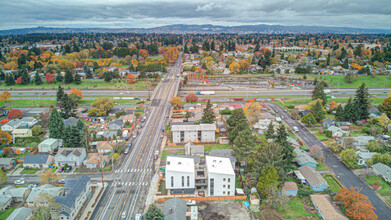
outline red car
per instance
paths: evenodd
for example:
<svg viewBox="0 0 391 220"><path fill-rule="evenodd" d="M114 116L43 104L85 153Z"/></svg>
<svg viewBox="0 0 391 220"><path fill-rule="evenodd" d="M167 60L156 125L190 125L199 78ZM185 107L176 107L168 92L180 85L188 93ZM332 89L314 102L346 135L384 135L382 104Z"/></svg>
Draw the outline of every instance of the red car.
<svg viewBox="0 0 391 220"><path fill-rule="evenodd" d="M60 168L59 166L58 172L61 173L63 172L64 168L62 165Z"/></svg>

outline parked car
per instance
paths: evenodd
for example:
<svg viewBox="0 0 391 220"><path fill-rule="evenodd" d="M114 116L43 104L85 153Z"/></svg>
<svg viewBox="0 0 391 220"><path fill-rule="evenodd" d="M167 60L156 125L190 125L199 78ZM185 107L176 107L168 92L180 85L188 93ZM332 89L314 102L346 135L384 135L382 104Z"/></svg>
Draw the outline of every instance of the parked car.
<svg viewBox="0 0 391 220"><path fill-rule="evenodd" d="M62 165L60 168L59 166L58 172L61 173L64 171L64 167Z"/></svg>
<svg viewBox="0 0 391 220"><path fill-rule="evenodd" d="M36 187L34 184L31 184L27 187L30 189L32 189Z"/></svg>
<svg viewBox="0 0 391 220"><path fill-rule="evenodd" d="M159 150L156 150L154 156L155 161L157 159L159 154Z"/></svg>
<svg viewBox="0 0 391 220"><path fill-rule="evenodd" d="M18 180L17 180L14 182L16 186L17 185L21 185L25 184L25 181L21 179L20 179Z"/></svg>
<svg viewBox="0 0 391 220"><path fill-rule="evenodd" d="M296 132L300 131L299 130L296 126L293 126L293 130Z"/></svg>
<svg viewBox="0 0 391 220"><path fill-rule="evenodd" d="M196 205L196 201L194 200L188 200L187 202L187 206L192 206Z"/></svg>
<svg viewBox="0 0 391 220"><path fill-rule="evenodd" d="M161 138L165 137L164 136L164 134L161 134Z"/></svg>
<svg viewBox="0 0 391 220"><path fill-rule="evenodd" d="M128 145L128 148L131 148L132 147L132 143L131 141Z"/></svg>
<svg viewBox="0 0 391 220"><path fill-rule="evenodd" d="M142 215L140 214L136 214L135 219L136 220L142 220Z"/></svg>
<svg viewBox="0 0 391 220"><path fill-rule="evenodd" d="M285 116L281 115L281 119L284 119L284 117Z"/></svg>
<svg viewBox="0 0 391 220"><path fill-rule="evenodd" d="M65 172L68 173L72 170L72 166L68 166L65 168Z"/></svg>
<svg viewBox="0 0 391 220"><path fill-rule="evenodd" d="M66 180L64 179L60 179L62 180L59 180L60 185L61 184L65 184Z"/></svg>
<svg viewBox="0 0 391 220"><path fill-rule="evenodd" d="M125 219L126 217L126 211L124 211L121 216L122 219Z"/></svg>
<svg viewBox="0 0 391 220"><path fill-rule="evenodd" d="M124 154L128 154L129 152L129 147L125 149Z"/></svg>

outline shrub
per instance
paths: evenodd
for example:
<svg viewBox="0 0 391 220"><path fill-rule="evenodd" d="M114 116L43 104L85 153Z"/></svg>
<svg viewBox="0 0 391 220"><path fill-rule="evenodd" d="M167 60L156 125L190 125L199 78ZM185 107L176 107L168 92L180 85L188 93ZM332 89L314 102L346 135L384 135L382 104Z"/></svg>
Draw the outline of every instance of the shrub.
<svg viewBox="0 0 391 220"><path fill-rule="evenodd" d="M310 189L299 189L298 192L298 196L301 198L306 197L314 193L314 191Z"/></svg>
<svg viewBox="0 0 391 220"><path fill-rule="evenodd" d="M23 113L18 109L14 109L10 111L9 111L8 115L8 119L10 120L15 119L19 119L23 117Z"/></svg>

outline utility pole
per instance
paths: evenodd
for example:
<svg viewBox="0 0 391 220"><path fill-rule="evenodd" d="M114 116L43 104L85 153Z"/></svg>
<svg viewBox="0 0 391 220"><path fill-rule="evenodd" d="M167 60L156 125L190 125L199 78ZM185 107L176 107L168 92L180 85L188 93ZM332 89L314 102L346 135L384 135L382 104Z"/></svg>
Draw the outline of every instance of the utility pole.
<svg viewBox="0 0 391 220"><path fill-rule="evenodd" d="M103 154L99 153L99 148L98 150L99 158L99 162L101 170L102 185L103 189L104 187L103 175L102 162L102 155Z"/></svg>

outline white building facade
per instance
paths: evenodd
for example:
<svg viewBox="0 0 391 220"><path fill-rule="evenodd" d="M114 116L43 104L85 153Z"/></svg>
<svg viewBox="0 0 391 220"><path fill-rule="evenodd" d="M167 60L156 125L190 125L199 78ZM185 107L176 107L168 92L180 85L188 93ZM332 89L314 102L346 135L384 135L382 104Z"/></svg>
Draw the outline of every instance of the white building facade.
<svg viewBox="0 0 391 220"><path fill-rule="evenodd" d="M208 180L208 196L235 196L235 173L229 158L216 157L210 156L206 156L206 165Z"/></svg>
<svg viewBox="0 0 391 220"><path fill-rule="evenodd" d="M195 176L194 159L190 158L171 156L167 156L166 165L166 190L170 190L171 194L188 193L194 193L195 189Z"/></svg>
<svg viewBox="0 0 391 220"><path fill-rule="evenodd" d="M216 125L214 124L201 124L199 125L172 125L173 139L173 143L199 142L214 142L215 140Z"/></svg>

